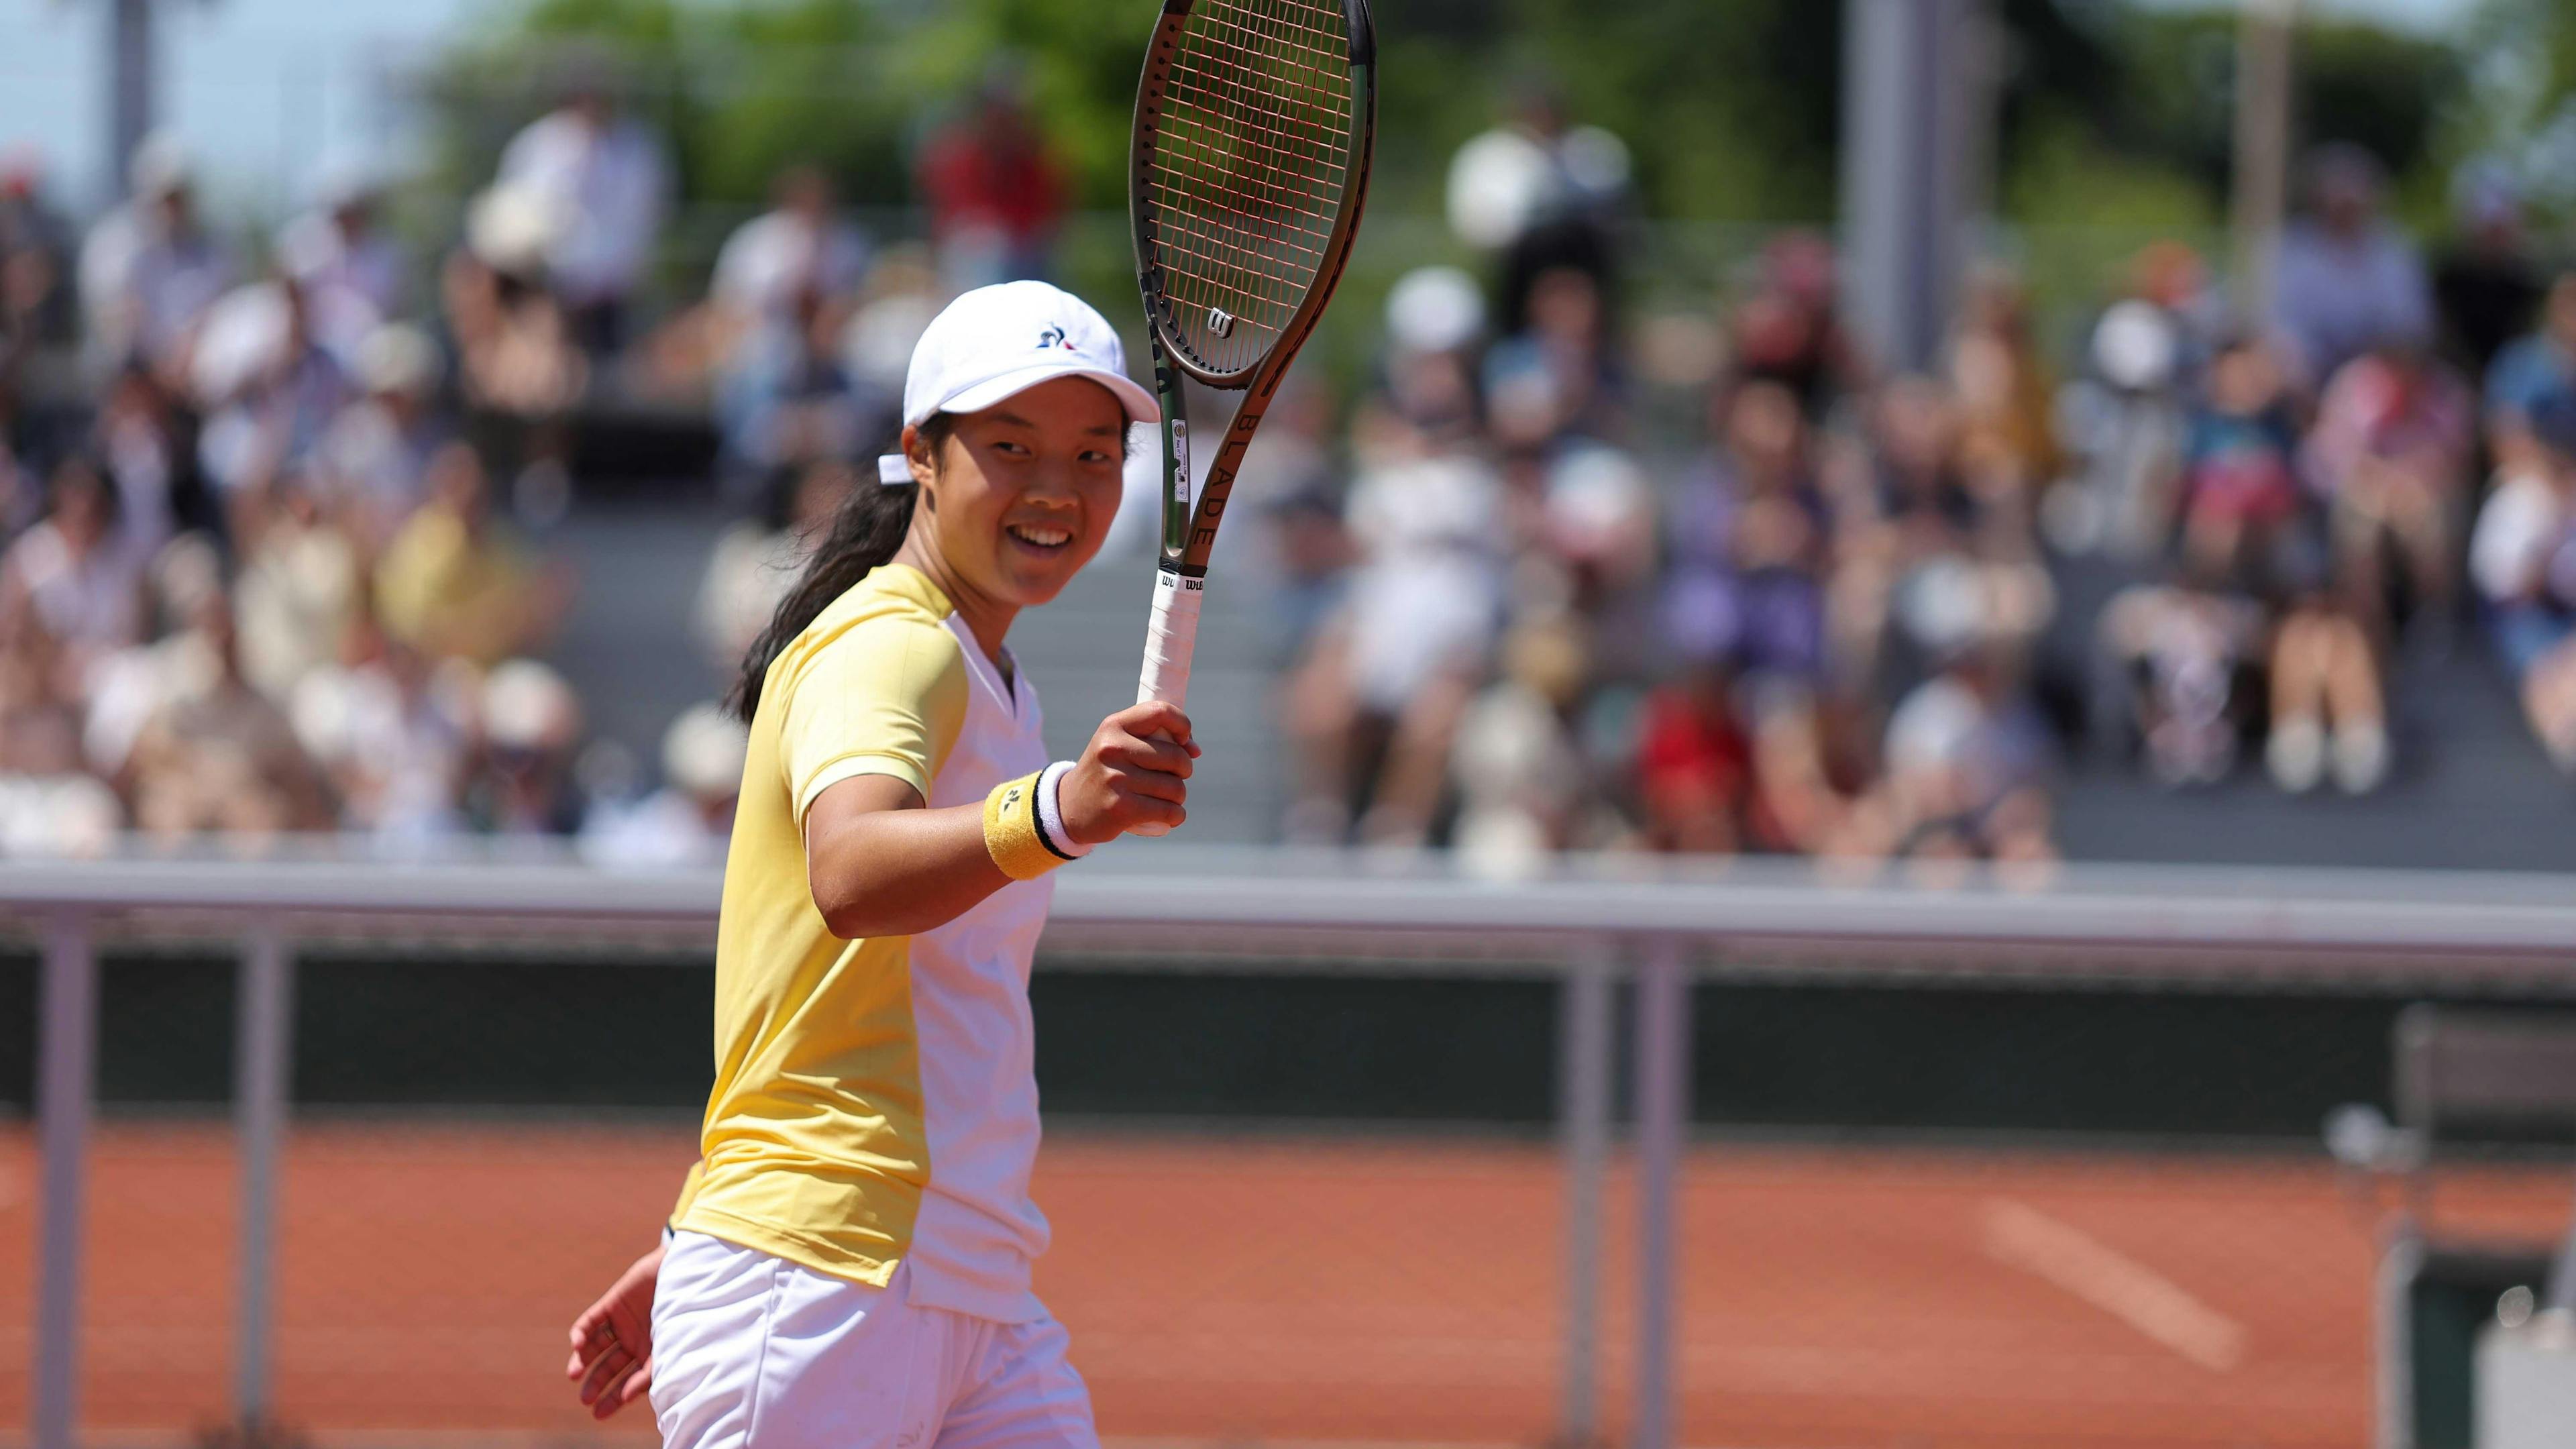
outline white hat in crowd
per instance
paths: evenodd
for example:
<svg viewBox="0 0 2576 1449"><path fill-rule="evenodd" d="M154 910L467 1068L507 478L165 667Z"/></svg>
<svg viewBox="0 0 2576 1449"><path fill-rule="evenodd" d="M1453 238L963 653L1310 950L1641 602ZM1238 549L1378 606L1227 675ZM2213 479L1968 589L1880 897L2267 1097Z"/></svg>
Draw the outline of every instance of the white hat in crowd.
<svg viewBox="0 0 2576 1449"><path fill-rule="evenodd" d="M160 129L150 133L137 144L128 166L129 188L140 197L157 199L189 187L195 164L184 142L172 130Z"/></svg>
<svg viewBox="0 0 2576 1449"><path fill-rule="evenodd" d="M715 797L733 794L740 786L747 750L747 730L738 720L712 703L702 703L684 712L671 725L663 738L661 754L664 777L671 785L692 796Z"/></svg>
<svg viewBox="0 0 2576 1449"><path fill-rule="evenodd" d="M506 183L488 188L470 206L466 228L467 247L475 258L497 272L528 278L542 272L547 258L568 224L562 208L552 194L531 185Z"/></svg>
<svg viewBox="0 0 2576 1449"><path fill-rule="evenodd" d="M1039 281L1018 281L974 289L959 296L933 319L913 349L904 392L904 423L915 427L938 412L977 413L1030 388L1061 377L1078 376L1096 381L1121 400L1130 422L1153 423L1161 418L1156 395L1126 375L1122 342L1098 311L1064 290ZM892 485L913 481L901 454L889 454L879 462L881 481Z"/></svg>
<svg viewBox="0 0 2576 1449"><path fill-rule="evenodd" d="M1417 268L1405 274L1390 291L1386 305L1387 328L1391 341L1400 350L1415 352L1445 352L1465 347L1475 339L1486 323L1483 291L1468 273L1454 266L1434 265Z"/></svg>
<svg viewBox="0 0 2576 1449"><path fill-rule="evenodd" d="M507 749L546 750L569 744L580 729L580 704L569 684L553 668L534 660L516 657L496 665L484 679L481 704L484 733L493 745Z"/></svg>

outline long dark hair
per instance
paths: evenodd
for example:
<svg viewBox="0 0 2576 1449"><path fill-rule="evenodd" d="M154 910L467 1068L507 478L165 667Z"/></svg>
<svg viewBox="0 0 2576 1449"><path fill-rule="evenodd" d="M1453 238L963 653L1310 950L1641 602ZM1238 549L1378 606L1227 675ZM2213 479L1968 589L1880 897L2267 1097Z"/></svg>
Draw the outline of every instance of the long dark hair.
<svg viewBox="0 0 2576 1449"><path fill-rule="evenodd" d="M907 535L920 491L918 485L885 486L863 472L859 481L836 514L827 533L765 627L748 650L725 706L747 724L756 712L769 664L831 603L874 570L893 559ZM939 412L918 425L918 440L935 458L953 428L953 415Z"/></svg>

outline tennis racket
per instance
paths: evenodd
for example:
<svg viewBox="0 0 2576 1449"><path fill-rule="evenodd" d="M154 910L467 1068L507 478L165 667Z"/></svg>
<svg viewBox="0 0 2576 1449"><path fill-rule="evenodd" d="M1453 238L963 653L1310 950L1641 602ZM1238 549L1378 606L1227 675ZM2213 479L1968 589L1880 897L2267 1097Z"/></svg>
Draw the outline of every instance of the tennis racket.
<svg viewBox="0 0 2576 1449"><path fill-rule="evenodd" d="M1131 159L1131 213L1137 274L1151 334L1155 378L1163 413L1163 529L1139 697L1185 705L1209 554L1241 461L1288 368L1328 304L1358 229L1373 152L1375 41L1367 0L1164 0L1139 84ZM1244 395L1194 503L1183 378Z"/></svg>

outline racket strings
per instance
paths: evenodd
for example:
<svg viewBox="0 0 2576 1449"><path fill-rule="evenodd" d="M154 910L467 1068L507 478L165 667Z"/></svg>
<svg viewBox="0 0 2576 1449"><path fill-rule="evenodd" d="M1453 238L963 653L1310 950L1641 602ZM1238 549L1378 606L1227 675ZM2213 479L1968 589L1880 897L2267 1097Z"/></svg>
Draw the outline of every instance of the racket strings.
<svg viewBox="0 0 2576 1449"><path fill-rule="evenodd" d="M1186 268L1202 299L1226 291L1249 291L1271 306L1235 309L1250 314L1257 325L1285 323L1284 311L1293 311L1293 291L1299 258L1265 256L1257 238L1244 236L1246 221L1259 225L1264 211L1274 211L1290 187L1277 139L1285 116L1235 86L1216 85L1200 67L1189 67L1197 99L1223 120L1231 136L1251 140L1254 146L1220 148L1204 129L1191 138L1194 166L1178 172L1184 181L1206 180L1210 164L1220 168L1222 188L1214 200L1225 214L1200 217L1202 224L1189 229L1209 260L1225 265ZM1211 27L1210 36L1234 48L1239 56L1219 56L1220 61L1238 59L1241 52L1256 52L1265 35L1239 22ZM1285 242L1309 263L1321 260L1318 247L1303 245L1293 232L1267 239ZM1257 170L1224 166L1228 159L1253 162Z"/></svg>
<svg viewBox="0 0 2576 1449"><path fill-rule="evenodd" d="M1258 362L1286 329L1322 267L1349 172L1351 88L1344 17L1337 0L1200 0L1188 19L1168 74L1166 100L1156 125L1149 171L1158 263L1177 338L1214 371L1242 371Z"/></svg>

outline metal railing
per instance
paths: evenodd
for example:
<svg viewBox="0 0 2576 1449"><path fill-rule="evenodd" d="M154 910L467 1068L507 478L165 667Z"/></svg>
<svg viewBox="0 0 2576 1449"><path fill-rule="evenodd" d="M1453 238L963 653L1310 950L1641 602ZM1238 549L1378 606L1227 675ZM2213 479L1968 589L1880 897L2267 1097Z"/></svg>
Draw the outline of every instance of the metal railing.
<svg viewBox="0 0 2576 1449"><path fill-rule="evenodd" d="M1616 985L1634 979L1634 1146L1639 1194L1630 1444L1665 1449L1673 1442L1676 1194L1690 1112L1691 984L1695 972L1862 973L1977 979L2148 980L2192 984L2320 980L2388 987L2576 989L2576 893L2563 878L2339 872L2082 869L1952 883L1840 882L1797 869L1662 867L1627 858L1566 861L1544 878L1499 880L1458 875L1443 859L1197 848L1181 869L1167 847L1122 847L1060 881L1045 947L1052 970L1141 956L1186 959L1193 970L1270 970L1292 952L1318 968L1429 976L1534 971L1560 980L1557 1116L1568 1191L1559 1416L1566 1443L1597 1439L1602 1187L1611 1147ZM240 948L235 1107L242 1170L234 1409L246 1423L268 1415L276 1171L288 1104L296 942L358 933L426 941L656 939L698 951L711 943L721 884L718 872L606 873L554 860L393 863L324 858L254 861L134 859L0 864L0 932L42 943L38 1100L43 1180L30 1425L32 1449L70 1449L75 1440L83 1201L93 1081L100 941L131 934L236 942Z"/></svg>

